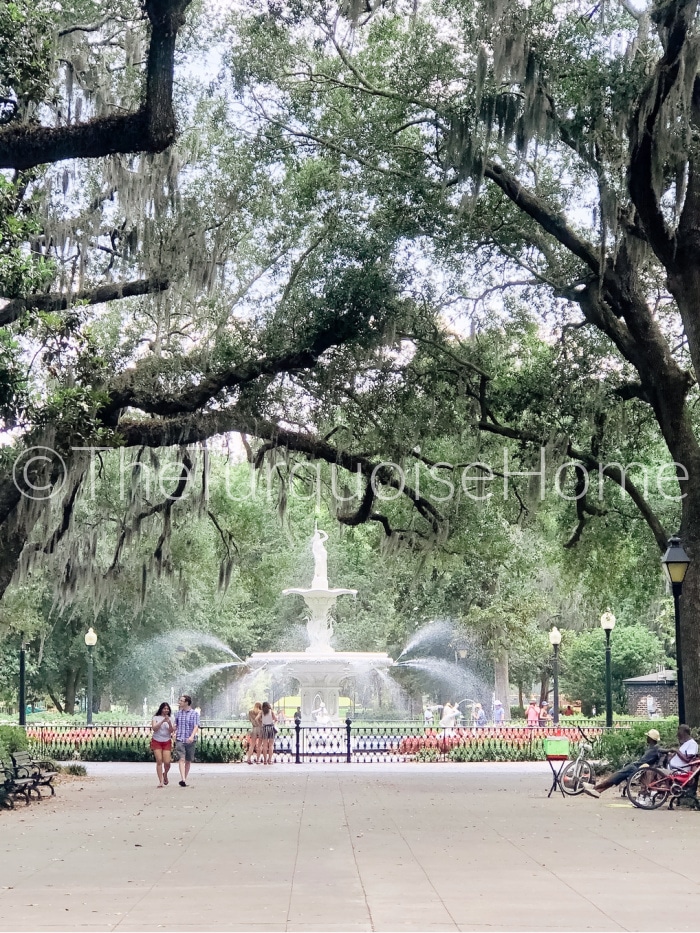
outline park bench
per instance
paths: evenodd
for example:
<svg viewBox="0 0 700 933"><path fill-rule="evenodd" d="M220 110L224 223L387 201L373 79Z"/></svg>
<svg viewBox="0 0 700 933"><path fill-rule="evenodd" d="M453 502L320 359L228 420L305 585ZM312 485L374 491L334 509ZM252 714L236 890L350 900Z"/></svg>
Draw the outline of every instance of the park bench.
<svg viewBox="0 0 700 933"><path fill-rule="evenodd" d="M56 795L52 782L58 772L52 769L52 762L32 759L28 753L23 751L16 751L11 755L15 771L15 776L19 779L29 779L33 781L38 797L42 796L39 788L48 787L52 795Z"/></svg>
<svg viewBox="0 0 700 933"><path fill-rule="evenodd" d="M34 789L39 796L34 779L29 777L17 777L16 772L0 760L0 803L4 806L11 808L14 806L14 798L19 795L24 796L26 805L30 803L30 795Z"/></svg>

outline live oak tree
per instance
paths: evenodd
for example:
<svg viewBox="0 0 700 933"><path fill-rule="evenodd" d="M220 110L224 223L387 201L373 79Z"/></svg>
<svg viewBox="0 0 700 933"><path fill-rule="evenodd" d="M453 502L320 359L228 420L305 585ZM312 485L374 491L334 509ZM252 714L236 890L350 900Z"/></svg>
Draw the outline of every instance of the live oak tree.
<svg viewBox="0 0 700 933"><path fill-rule="evenodd" d="M253 440L249 458L289 473L293 457L324 460L363 480L358 497L336 511L345 524L381 523L390 542L445 543L450 513L411 484L402 487L407 508L377 502L376 484L401 491L396 471L378 464L385 458L433 469L445 437L464 413L480 431L508 440L521 450L545 444L557 463L566 456L594 470L618 458L629 407L635 433L647 408L673 459L692 475L696 458L690 353L677 341L676 309L660 287L659 269L688 241L682 219L691 210L694 90L680 85L692 49L692 9L671 4L646 35L646 18L607 8L603 18L571 6L428 5L410 12L372 8L356 12L354 30L331 9L274 8L237 25L230 38L232 83L228 90L183 67L173 102L175 39L191 63L206 60L211 34L187 3L92 4L86 0L30 23L38 65L7 79L2 133L9 187L3 211L13 237L1 312L5 426L14 432L0 481L0 591L4 591L21 557L25 574L68 536L80 488L96 460L75 448L124 445L142 459L146 448L199 445L211 436L237 430ZM562 333L560 350L551 338L539 349L540 373L521 381L517 348L529 345L526 329L508 328L500 354L497 340L486 341L478 314L468 314L472 337L461 341L445 330L438 312L482 306L509 286L546 314L548 334ZM162 521L155 563L162 566L175 502L193 477L193 452L183 449L168 495L157 502L134 499L124 520L125 540L154 516ZM59 491L56 513L17 484L17 453L32 447L56 448L62 459L36 460L27 467L26 481L49 492ZM663 518L627 476L626 487L660 545L667 534ZM689 650L689 708L696 717L698 649L689 630L684 646ZM695 528L691 494L683 501L683 530L692 554ZM593 501L582 497L573 540L596 511ZM514 306L507 298L487 306L502 322ZM688 577L687 602L696 601L696 576ZM675 248L658 244L660 220ZM566 395L578 375L587 391ZM622 470L604 469L611 482L622 482ZM683 312L680 286L670 290Z"/></svg>
<svg viewBox="0 0 700 933"><path fill-rule="evenodd" d="M700 352L700 275L698 257L700 218L700 80L698 76L698 6L685 0L636 4L531 3L449 0L409 8L369 6L353 29L331 9L280 7L236 22L230 63L238 86L248 88L246 99L272 135L314 157L335 160L355 185L361 179L368 203L382 203L384 215L413 247L418 277L431 275L431 264L442 263L443 273L432 279L450 311L460 307L470 312L473 340L447 346L443 365L454 368L456 348L464 392L472 399L477 429L531 448L546 447L556 463L573 460L578 519L570 544L574 544L599 510L585 490L584 469L624 488L660 550L677 528L692 559L683 594L682 642L688 720L700 723L700 632L694 622L700 605L700 457L696 378ZM561 380L576 391L581 333L596 350L599 395L587 398L574 419L571 400L552 399L535 383L522 387L518 406L503 393L496 368L483 365L479 352L480 309L504 322L514 305L509 292L538 308ZM638 425L647 433L651 424L665 447L661 511L620 466L619 448L632 446ZM560 405L568 405L569 416L559 419Z"/></svg>
<svg viewBox="0 0 700 933"><path fill-rule="evenodd" d="M340 379L361 377L376 368L392 379L395 323L418 314L410 295L402 294L394 233L373 226L348 192L344 216L322 202L324 192L337 186L330 171L320 181L293 152L281 161L265 139L236 125L242 121L197 69L198 55L208 56L206 12L184 0L116 1L107 5L77 0L64 6L12 2L10 20L0 22L4 44L12 53L3 81L3 124L0 128L0 167L5 169L1 218L11 236L0 283L4 299L0 311L4 427L14 442L4 449L0 485L0 593L4 591L20 563L20 576L28 574L69 535L77 496L104 448L182 448L181 461L163 499L133 508L134 535L144 517L159 516L167 541L173 502L183 498L192 481L194 449L215 435L238 430L264 443L253 455L259 464L277 448L340 463L341 468L369 475L376 465L371 451L350 451L314 432L314 406ZM174 82L177 40L193 65ZM417 495L411 498L436 532L437 510ZM377 481L398 486L390 471L380 467ZM185 14L197 17L198 29L186 30ZM76 590L73 576L62 584L66 595Z"/></svg>

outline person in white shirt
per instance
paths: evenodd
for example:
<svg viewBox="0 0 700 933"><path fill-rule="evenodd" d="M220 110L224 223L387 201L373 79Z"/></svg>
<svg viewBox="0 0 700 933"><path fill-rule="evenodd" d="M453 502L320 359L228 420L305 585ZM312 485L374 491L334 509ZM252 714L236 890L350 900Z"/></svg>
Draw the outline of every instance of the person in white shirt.
<svg viewBox="0 0 700 933"><path fill-rule="evenodd" d="M691 737L691 730L688 725L682 724L679 726L677 735L679 744L679 748L670 760L668 766L671 771L685 771L689 770L688 763L698 756L698 743Z"/></svg>

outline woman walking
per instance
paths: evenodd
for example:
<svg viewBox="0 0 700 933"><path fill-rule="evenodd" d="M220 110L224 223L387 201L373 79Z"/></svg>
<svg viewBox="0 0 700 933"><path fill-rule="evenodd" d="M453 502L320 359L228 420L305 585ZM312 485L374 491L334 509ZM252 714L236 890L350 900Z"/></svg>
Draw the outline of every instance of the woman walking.
<svg viewBox="0 0 700 933"><path fill-rule="evenodd" d="M172 735L175 730L170 705L166 702L162 702L152 720L152 736L150 747L154 753L156 764L156 770L159 783L156 787L160 788L169 783L168 774L171 764Z"/></svg>
<svg viewBox="0 0 700 933"><path fill-rule="evenodd" d="M272 757L274 745L274 741L277 730L275 726L277 718L270 704L267 701L262 704L262 713L261 720L262 734L261 745L263 757L263 764L272 764Z"/></svg>
<svg viewBox="0 0 700 933"><path fill-rule="evenodd" d="M248 764L253 764L252 757L254 753L256 756L256 763L260 762L262 734L261 717L262 719L262 704L257 701L248 713L248 717L251 724L251 731L248 740L248 750L246 760Z"/></svg>

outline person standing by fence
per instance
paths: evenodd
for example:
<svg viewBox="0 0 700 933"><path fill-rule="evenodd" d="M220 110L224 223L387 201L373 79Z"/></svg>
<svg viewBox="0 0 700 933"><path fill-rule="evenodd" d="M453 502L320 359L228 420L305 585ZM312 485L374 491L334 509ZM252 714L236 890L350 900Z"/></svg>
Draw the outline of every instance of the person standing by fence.
<svg viewBox="0 0 700 933"><path fill-rule="evenodd" d="M256 763L260 762L262 735L261 716L262 718L262 704L256 701L254 705L248 712L248 718L251 724L251 731L248 737L248 748L246 760L248 764L253 764L252 755L256 755Z"/></svg>
<svg viewBox="0 0 700 933"><path fill-rule="evenodd" d="M266 700L262 705L261 727L262 729L261 748L263 757L263 764L272 764L272 757L274 746L274 741L277 730L275 724L277 718L269 703Z"/></svg>
<svg viewBox="0 0 700 933"><path fill-rule="evenodd" d="M178 701L178 711L175 715L176 731L176 748L179 758L180 781L178 785L185 787L191 764L194 760L195 756L196 740L199 729L200 716L197 710L191 708L191 696L183 694Z"/></svg>
<svg viewBox="0 0 700 933"><path fill-rule="evenodd" d="M526 713L527 723L530 728L538 727L539 719L539 710L534 699L531 699Z"/></svg>

